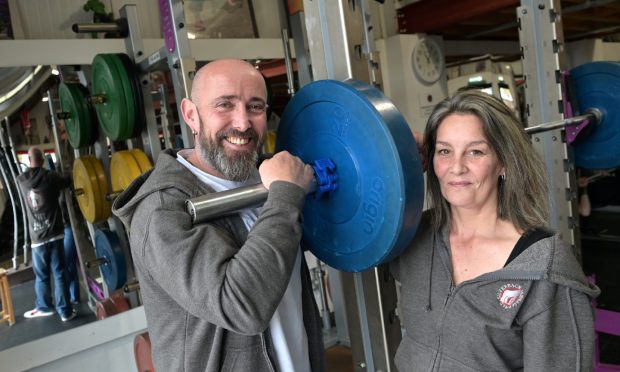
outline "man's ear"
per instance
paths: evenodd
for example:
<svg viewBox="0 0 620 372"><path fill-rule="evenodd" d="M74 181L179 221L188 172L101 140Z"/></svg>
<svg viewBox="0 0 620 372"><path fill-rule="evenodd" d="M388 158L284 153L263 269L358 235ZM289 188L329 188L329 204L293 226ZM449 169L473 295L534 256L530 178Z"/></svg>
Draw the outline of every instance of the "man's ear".
<svg viewBox="0 0 620 372"><path fill-rule="evenodd" d="M187 124L192 130L192 132L198 133L200 129L200 122L196 105L190 100L186 98L183 98L180 107L182 115L184 120Z"/></svg>

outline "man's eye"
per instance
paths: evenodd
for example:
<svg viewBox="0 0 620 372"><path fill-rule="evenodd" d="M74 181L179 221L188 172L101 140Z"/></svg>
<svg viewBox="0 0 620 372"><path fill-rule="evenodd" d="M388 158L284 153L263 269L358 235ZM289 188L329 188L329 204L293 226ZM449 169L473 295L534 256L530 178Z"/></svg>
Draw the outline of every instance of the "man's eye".
<svg viewBox="0 0 620 372"><path fill-rule="evenodd" d="M261 114L265 112L267 107L265 104L258 103L248 104L247 108L249 112L257 114Z"/></svg>
<svg viewBox="0 0 620 372"><path fill-rule="evenodd" d="M224 101L216 104L215 108L221 111L226 111L234 109L234 105L232 102L228 101Z"/></svg>

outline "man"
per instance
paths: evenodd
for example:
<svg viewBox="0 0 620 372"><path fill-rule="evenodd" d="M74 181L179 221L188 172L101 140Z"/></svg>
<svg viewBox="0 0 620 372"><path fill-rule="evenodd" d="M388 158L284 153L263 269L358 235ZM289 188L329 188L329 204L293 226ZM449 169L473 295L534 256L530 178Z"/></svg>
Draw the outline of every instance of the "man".
<svg viewBox="0 0 620 372"><path fill-rule="evenodd" d="M156 371L323 371L324 367L321 324L300 244L302 231L300 226L301 210L313 176L313 169L285 151L263 162L257 172L256 162L266 129L266 87L262 76L246 61L228 59L211 62L198 71L194 79L190 99L184 99L180 105L183 117L195 136L196 148L178 151L163 151L152 171L141 176L114 202L113 211L130 230L130 245L140 284L152 346L152 354ZM263 208L249 209L202 224L192 226L191 219L185 208L185 200L208 193L261 182L270 191Z"/></svg>
<svg viewBox="0 0 620 372"><path fill-rule="evenodd" d="M70 178L66 178L53 171L49 171L43 168L44 159L42 151L36 147L31 147L28 152L30 167L26 172L16 178L24 199L28 216L32 253L32 264L35 275L35 308L23 314L25 318L43 317L53 315L51 295L50 268L54 275L55 299L55 309L63 322L75 318L77 313L69 301L66 283L65 262L63 242L64 225L58 200L62 189L68 187L71 183Z"/></svg>

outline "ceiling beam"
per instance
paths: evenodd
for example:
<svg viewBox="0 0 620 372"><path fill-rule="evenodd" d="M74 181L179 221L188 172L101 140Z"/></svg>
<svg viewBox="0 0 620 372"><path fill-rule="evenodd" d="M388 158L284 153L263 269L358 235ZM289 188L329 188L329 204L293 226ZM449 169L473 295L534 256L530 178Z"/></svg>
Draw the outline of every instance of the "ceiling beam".
<svg viewBox="0 0 620 372"><path fill-rule="evenodd" d="M426 33L459 23L467 19L481 15L488 14L503 9L511 7L515 7L520 4L520 0L495 0L491 1L469 0L462 0L458 1L450 0L423 0L411 4L398 10L398 16L399 28L401 33Z"/></svg>

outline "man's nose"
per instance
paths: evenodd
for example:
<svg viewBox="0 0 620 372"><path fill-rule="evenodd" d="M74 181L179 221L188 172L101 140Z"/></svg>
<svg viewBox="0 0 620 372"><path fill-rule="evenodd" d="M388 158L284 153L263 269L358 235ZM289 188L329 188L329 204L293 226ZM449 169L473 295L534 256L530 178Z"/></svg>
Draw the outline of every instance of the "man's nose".
<svg viewBox="0 0 620 372"><path fill-rule="evenodd" d="M248 112L244 105L237 105L234 112L233 125L234 128L242 132L248 129L252 126Z"/></svg>

